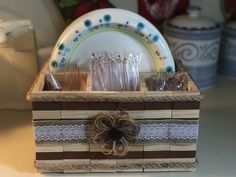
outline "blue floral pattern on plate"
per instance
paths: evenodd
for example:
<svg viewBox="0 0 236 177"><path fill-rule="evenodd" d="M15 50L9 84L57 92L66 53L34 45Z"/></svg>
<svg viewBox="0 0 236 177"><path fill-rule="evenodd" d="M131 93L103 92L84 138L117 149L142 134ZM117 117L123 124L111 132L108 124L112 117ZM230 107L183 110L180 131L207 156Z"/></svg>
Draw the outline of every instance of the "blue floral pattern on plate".
<svg viewBox="0 0 236 177"><path fill-rule="evenodd" d="M89 35L90 36L95 35L103 31L107 31L122 32L135 38L141 43L147 47L152 57L153 62L157 71L171 71L175 70L174 62L170 51L168 46L166 42L160 33L152 24L142 17L134 13L125 10L117 9L100 9L87 14L79 18L69 26L67 28L63 33L59 39L55 48L54 49L50 59L50 71L56 71L64 69L68 64L74 62L75 59L72 57L75 52L79 46L80 42L87 39Z"/></svg>

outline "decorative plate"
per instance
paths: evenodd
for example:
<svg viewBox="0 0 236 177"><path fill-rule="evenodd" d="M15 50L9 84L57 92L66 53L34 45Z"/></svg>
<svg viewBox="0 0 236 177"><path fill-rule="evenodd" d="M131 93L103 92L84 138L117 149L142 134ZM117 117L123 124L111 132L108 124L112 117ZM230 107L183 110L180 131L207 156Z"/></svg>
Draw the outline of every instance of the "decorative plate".
<svg viewBox="0 0 236 177"><path fill-rule="evenodd" d="M139 68L141 72L162 71L174 71L175 69L174 62L171 53L167 44L163 37L160 33L152 24L142 17L129 11L120 9L101 9L86 14L77 19L70 25L67 28L60 37L52 53L50 60L50 65L49 67L52 72L56 72L64 69L68 64L73 63L82 64L80 65L88 66L90 56L94 53L102 51L127 53L128 52L138 52L142 54L141 63Z"/></svg>

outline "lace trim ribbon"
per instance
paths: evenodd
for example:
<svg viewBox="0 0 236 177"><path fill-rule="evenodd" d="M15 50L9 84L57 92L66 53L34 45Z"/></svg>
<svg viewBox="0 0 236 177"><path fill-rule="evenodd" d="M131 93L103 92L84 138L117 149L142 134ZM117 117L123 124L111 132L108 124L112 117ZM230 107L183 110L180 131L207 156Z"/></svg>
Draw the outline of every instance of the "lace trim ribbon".
<svg viewBox="0 0 236 177"><path fill-rule="evenodd" d="M168 143L185 144L189 144L196 143L198 136L198 121L196 120L177 121L169 120L151 120L153 121L145 120L136 121L136 125L140 127L140 131L138 135L137 140L134 144L149 144ZM78 120L74 121L42 121L34 122L35 137L36 143L40 144L43 143L57 143L61 144L68 143L89 143L90 139L89 134L91 122L89 121L83 121Z"/></svg>

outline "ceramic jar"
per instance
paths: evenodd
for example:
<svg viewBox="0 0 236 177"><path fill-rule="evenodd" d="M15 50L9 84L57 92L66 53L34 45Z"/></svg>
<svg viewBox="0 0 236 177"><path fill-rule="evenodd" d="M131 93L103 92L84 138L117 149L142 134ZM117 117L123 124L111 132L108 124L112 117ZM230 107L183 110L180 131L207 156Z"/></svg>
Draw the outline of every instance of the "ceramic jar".
<svg viewBox="0 0 236 177"><path fill-rule="evenodd" d="M219 68L220 72L226 75L231 77L236 78L236 22L232 22L228 24L227 24L224 29L223 31L222 40L222 44L220 53L220 57Z"/></svg>
<svg viewBox="0 0 236 177"><path fill-rule="evenodd" d="M216 80L216 76L218 56L221 33L222 27L210 19L201 15L200 13L201 9L197 7L193 7L188 10L189 15L184 15L178 16L169 21L164 24L164 34L168 42L173 55L176 60L181 60L188 70L194 80L201 89L205 89L213 86Z"/></svg>

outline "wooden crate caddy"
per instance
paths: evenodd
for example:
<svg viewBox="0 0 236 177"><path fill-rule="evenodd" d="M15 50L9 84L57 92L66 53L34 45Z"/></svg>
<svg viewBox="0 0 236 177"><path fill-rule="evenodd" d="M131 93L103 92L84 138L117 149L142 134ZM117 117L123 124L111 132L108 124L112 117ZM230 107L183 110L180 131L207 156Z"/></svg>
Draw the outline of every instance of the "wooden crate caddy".
<svg viewBox="0 0 236 177"><path fill-rule="evenodd" d="M90 81L87 82L86 91L45 91L45 75L48 69L48 65L45 65L35 81L26 98L32 102L33 112L33 119L36 150L36 159L35 163L38 170L44 172L79 173L102 172L137 172L160 171L193 171L196 167L196 146L198 135L198 130L200 106L201 95L199 90L189 76L188 83L188 91L148 91L145 84L145 79L154 73L141 73L141 78L140 91L110 92L100 91L91 91ZM93 116L101 112L108 113L120 109L126 110L140 128L140 130L137 142L129 145L127 155L123 156L119 156L105 155L101 152L100 147L89 140L89 135L85 132L90 126L93 121ZM182 67L179 63L176 68Z"/></svg>

